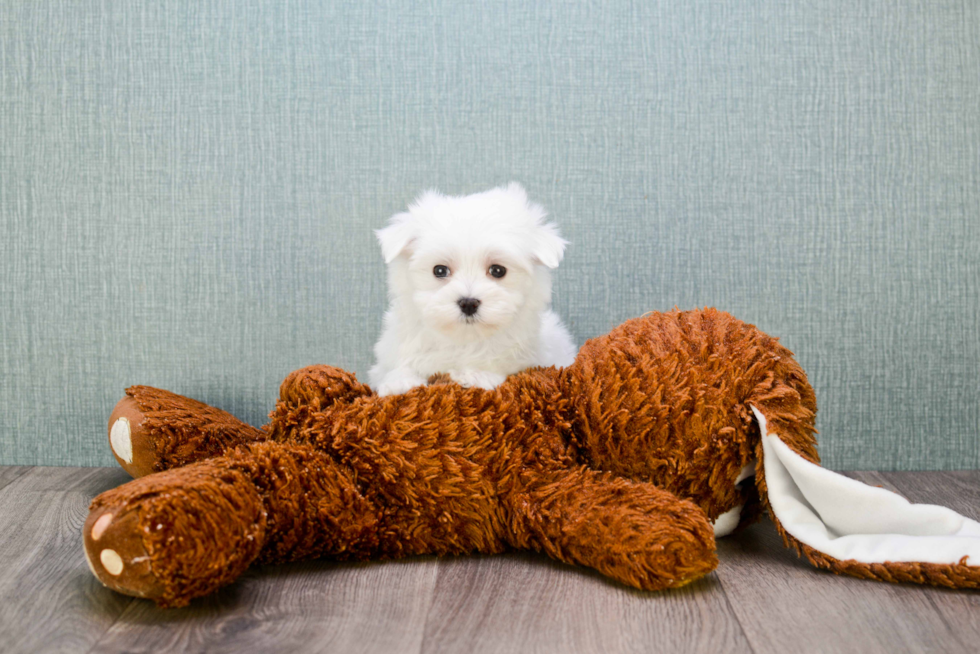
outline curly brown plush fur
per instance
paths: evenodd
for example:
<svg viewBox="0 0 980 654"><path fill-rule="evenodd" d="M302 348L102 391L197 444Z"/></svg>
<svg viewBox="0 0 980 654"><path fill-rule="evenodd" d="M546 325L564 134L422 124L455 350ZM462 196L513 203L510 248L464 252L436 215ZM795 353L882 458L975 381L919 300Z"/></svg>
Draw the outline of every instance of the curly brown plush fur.
<svg viewBox="0 0 980 654"><path fill-rule="evenodd" d="M759 493L753 484L735 484L741 469L761 455L760 436L750 406L760 409L790 448L810 461L818 461L814 439L815 397L802 369L775 339L721 312L710 310L645 315L585 344L572 367L529 370L512 376L492 392L439 382L399 396L379 397L350 373L323 365L294 371L281 385L279 400L266 427L257 430L216 409L166 391L138 386L129 389L109 424L124 414L132 427L132 461L119 461L139 479L95 497L84 531L86 553L98 579L120 592L151 598L163 606L179 606L232 581L254 562L284 562L326 556L342 559L390 558L422 554L494 553L516 548L541 551L561 561L589 566L622 583L648 590L684 585L717 565L711 519L744 504L743 517L758 515ZM817 565L861 576L888 578L866 566L810 557ZM780 528L787 542L806 549Z"/></svg>

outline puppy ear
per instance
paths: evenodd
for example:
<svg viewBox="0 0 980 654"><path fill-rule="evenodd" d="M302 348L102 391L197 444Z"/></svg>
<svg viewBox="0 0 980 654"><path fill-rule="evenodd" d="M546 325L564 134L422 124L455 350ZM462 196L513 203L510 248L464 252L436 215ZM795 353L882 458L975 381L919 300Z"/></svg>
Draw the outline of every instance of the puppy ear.
<svg viewBox="0 0 980 654"><path fill-rule="evenodd" d="M530 214L536 226L532 246L531 254L536 263L542 264L551 269L557 268L563 257L565 248L569 243L560 236L557 226L553 223L543 223L547 213L541 206L528 200L527 193L522 184L516 181L512 181L503 189L511 196L520 202Z"/></svg>
<svg viewBox="0 0 980 654"><path fill-rule="evenodd" d="M506 192L518 198L523 202L527 203L527 195L526 191L521 183L516 181L510 181L505 188Z"/></svg>
<svg viewBox="0 0 980 654"><path fill-rule="evenodd" d="M404 212L393 215L388 226L374 231L381 246L383 257L386 264L390 263L403 252L407 249L415 237L414 220L410 213Z"/></svg>
<svg viewBox="0 0 980 654"><path fill-rule="evenodd" d="M557 226L553 223L546 223L538 227L532 252L533 257L540 263L551 269L557 268L563 257L564 251L568 242L560 236Z"/></svg>

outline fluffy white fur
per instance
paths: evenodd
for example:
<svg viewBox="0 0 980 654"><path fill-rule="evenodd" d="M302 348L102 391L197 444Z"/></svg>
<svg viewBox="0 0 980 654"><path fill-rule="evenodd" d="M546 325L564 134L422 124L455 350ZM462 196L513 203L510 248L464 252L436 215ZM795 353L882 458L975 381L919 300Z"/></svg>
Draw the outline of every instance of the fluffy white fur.
<svg viewBox="0 0 980 654"><path fill-rule="evenodd" d="M517 182L506 186L462 197L447 196L427 190L403 213L393 215L388 226L376 232L388 270L389 308L385 315L382 334L375 348L377 363L369 372L370 383L380 395L400 394L425 383L434 373L448 373L453 380L465 386L493 389L508 375L532 366L567 366L573 362L577 349L559 318L550 309L552 284L550 270L559 266L566 244L553 223L546 222L543 207L529 202L525 191ZM474 314L467 316L460 301L468 298L480 302ZM490 273L492 265L506 268L504 276L497 278ZM440 279L434 272L437 266L445 266L449 273Z"/></svg>

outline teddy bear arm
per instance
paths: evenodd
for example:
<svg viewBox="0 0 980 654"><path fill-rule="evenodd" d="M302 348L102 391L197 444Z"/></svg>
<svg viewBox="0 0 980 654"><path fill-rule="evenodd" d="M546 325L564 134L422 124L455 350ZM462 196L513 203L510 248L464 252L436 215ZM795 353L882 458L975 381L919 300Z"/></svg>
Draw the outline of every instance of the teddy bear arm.
<svg viewBox="0 0 980 654"><path fill-rule="evenodd" d="M582 467L571 471L561 471L541 476L522 493L515 504L520 532L515 534L515 545L542 551L561 561L591 567L605 575L630 586L646 590L681 586L709 572L717 566L712 528L705 515L697 506L649 483L634 481Z"/></svg>
<svg viewBox="0 0 980 654"><path fill-rule="evenodd" d="M307 427L315 414L338 404L351 402L359 398L374 395L370 387L358 381L353 373L327 365L312 365L297 370L289 374L280 385L279 398L275 407L269 416L270 422L267 428L273 440L288 440L293 429Z"/></svg>
<svg viewBox="0 0 980 654"><path fill-rule="evenodd" d="M269 437L267 433L239 420L227 412L184 396L148 386L134 386L126 389L126 395L116 406L110 416L108 427L110 446L115 457L122 467L135 478L221 455L239 445L263 440Z"/></svg>

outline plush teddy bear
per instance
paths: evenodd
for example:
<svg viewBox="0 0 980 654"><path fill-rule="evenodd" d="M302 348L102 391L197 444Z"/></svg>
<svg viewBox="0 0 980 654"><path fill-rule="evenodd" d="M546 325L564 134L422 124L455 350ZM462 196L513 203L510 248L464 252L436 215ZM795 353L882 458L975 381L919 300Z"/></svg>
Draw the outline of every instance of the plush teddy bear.
<svg viewBox="0 0 980 654"><path fill-rule="evenodd" d="M121 465L138 479L95 497L84 529L85 554L95 575L111 589L176 607L234 581L252 562L276 563L314 558L371 559L532 549L568 563L589 566L624 584L648 590L682 586L716 567L715 539L767 510L786 542L818 567L868 578L976 588L980 583L980 570L967 559L980 556L980 525L941 507L914 505L883 489L869 487L819 467L814 438L815 396L801 367L778 341L718 310L647 314L586 343L570 367L532 369L512 376L492 391L433 381L402 395L381 398L349 373L324 365L297 370L285 379L269 424L258 430L220 410L172 393L143 386L131 387L110 418L110 444Z"/></svg>

